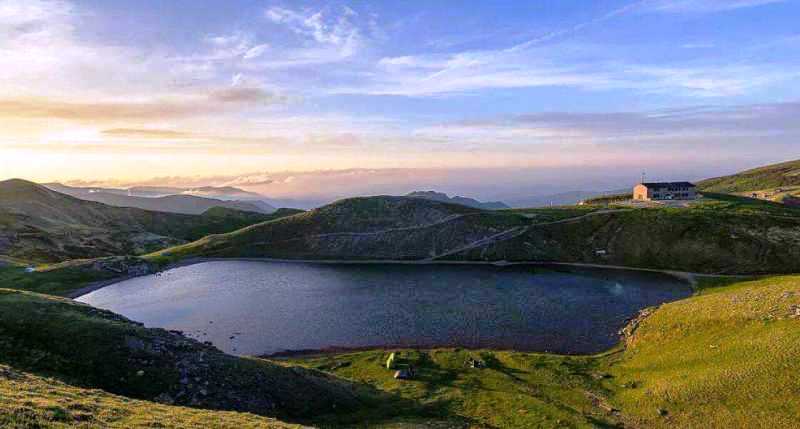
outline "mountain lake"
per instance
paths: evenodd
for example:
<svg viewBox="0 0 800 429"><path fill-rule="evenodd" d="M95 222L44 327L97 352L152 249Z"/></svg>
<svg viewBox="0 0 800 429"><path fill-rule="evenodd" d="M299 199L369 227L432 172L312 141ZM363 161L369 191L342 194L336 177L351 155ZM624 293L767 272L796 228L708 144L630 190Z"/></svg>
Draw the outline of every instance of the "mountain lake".
<svg viewBox="0 0 800 429"><path fill-rule="evenodd" d="M78 301L115 312L149 326L182 331L189 337L210 342L225 352L242 355L267 355L284 352L391 347L454 347L504 349L571 354L597 353L613 347L619 340L618 331L643 308L687 297L693 292L689 283L663 273L534 265L442 264L399 264L274 262L229 260L205 262L171 269L162 273L124 280L80 297Z"/></svg>

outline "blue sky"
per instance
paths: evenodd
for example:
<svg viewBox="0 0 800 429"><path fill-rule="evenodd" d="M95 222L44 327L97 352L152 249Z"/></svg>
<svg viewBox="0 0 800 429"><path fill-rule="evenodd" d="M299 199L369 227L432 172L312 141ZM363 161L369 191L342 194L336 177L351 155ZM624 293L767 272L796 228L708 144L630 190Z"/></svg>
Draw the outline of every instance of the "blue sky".
<svg viewBox="0 0 800 429"><path fill-rule="evenodd" d="M355 2L27 0L0 0L0 115L8 126L0 135L0 176L23 176L38 180L79 180L108 182L175 181L256 184L260 191L274 195L331 194L330 182L339 193L401 192L425 185L461 193L491 194L468 179L479 169L486 178L508 184L495 192L512 198L519 186L559 182L567 171L572 182L562 187L613 186L634 180L642 169L661 179L704 177L766 162L797 158L800 58L799 2L790 0L736 0Z"/></svg>

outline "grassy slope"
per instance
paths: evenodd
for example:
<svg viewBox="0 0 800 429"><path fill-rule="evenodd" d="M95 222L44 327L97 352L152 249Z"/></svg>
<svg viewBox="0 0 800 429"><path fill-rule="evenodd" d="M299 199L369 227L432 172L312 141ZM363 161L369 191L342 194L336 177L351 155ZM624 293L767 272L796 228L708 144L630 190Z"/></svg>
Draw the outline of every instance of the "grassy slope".
<svg viewBox="0 0 800 429"><path fill-rule="evenodd" d="M0 288L0 364L44 376L53 376L70 385L86 388L99 388L109 392L133 398L212 409L243 411L274 417L307 419L356 409L373 407L383 402L382 396L365 387L352 385L319 372L287 367L263 360L240 358L226 355L214 348L161 329L149 329L114 314L72 301Z"/></svg>
<svg viewBox="0 0 800 429"><path fill-rule="evenodd" d="M81 269L74 261L57 265L55 269L27 273L23 267L0 267L0 287L4 287L59 296L66 296L71 292L85 286L89 283L114 278L118 274L107 272L102 272Z"/></svg>
<svg viewBox="0 0 800 429"><path fill-rule="evenodd" d="M418 199L409 199L413 204L388 203L381 197L348 200L300 215L256 225L228 234L210 236L195 242L162 251L147 257L162 263L189 257L260 257L312 259L395 259L418 260L432 257L453 260L493 260L591 263L712 273L784 273L800 271L800 209L753 199L717 194L712 194L704 201L687 208L631 208L598 212L596 207L574 207L488 212L461 210ZM502 232L523 229L525 233L507 236L502 240L478 241ZM428 225L413 229L402 229L415 225ZM467 247L477 241L480 245Z"/></svg>
<svg viewBox="0 0 800 429"><path fill-rule="evenodd" d="M800 271L800 210L773 203L724 195L712 195L710 199L688 208L647 208L618 210L585 217L574 222L534 225L524 234L515 238L452 256L450 259L576 262L711 273L776 273Z"/></svg>
<svg viewBox="0 0 800 429"><path fill-rule="evenodd" d="M632 422L644 427L791 427L800 421L800 404L796 399L800 393L800 315L800 276L792 276L745 282L705 291L692 298L664 305L642 323L629 342L623 358L611 366L615 385L629 385L635 388L620 388L613 400ZM659 416L657 409L666 410L666 417Z"/></svg>
<svg viewBox="0 0 800 429"><path fill-rule="evenodd" d="M5 365L0 365L0 427L11 429L46 428L70 428L74 427L93 428L165 428L169 429L211 427L223 429L274 428L299 428L300 426L281 422L271 418L244 413L216 411L164 405L110 394L101 390L76 387L57 380L15 370Z"/></svg>
<svg viewBox="0 0 800 429"><path fill-rule="evenodd" d="M800 160L796 160L757 168L745 171L732 175L704 180L697 183L698 187L701 191L724 193L733 193L771 189L781 187L800 186Z"/></svg>
<svg viewBox="0 0 800 429"><path fill-rule="evenodd" d="M601 374L594 371L598 361L591 357L571 357L552 355L482 350L439 349L425 351L403 350L398 353L403 363L411 363L418 373L414 380L398 381L393 378L394 372L383 367L389 352L371 351L292 360L293 363L332 372L339 376L373 385L383 390L420 403L434 415L460 420L473 427L506 428L604 427L615 425L617 418L606 413L596 400L601 397L591 392L605 392L599 381ZM477 369L468 366L468 358L480 359L487 363L485 368Z"/></svg>
<svg viewBox="0 0 800 429"><path fill-rule="evenodd" d="M416 198L394 197L369 197L347 199L299 215L251 226L231 233L210 236L189 244L166 249L147 256L152 260L163 263L189 257L259 257L325 259L421 259L429 256L432 249L446 249L450 246L467 243L505 229L530 223L524 216L508 211L483 211L463 206Z"/></svg>

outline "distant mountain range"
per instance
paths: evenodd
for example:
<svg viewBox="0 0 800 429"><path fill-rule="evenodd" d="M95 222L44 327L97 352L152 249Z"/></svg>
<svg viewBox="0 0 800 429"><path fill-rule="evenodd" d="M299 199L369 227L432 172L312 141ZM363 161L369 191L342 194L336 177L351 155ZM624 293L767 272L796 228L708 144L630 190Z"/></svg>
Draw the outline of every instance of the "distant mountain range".
<svg viewBox="0 0 800 429"><path fill-rule="evenodd" d="M201 214L213 207L217 207L268 214L273 212L277 209L259 198L263 198L258 194L231 187L174 188L170 187L135 187L127 189L80 187L73 187L57 183L50 183L43 185L52 190L84 200L97 202L118 207L133 207L148 210L172 213L191 214ZM234 199L237 197L245 199Z"/></svg>
<svg viewBox="0 0 800 429"><path fill-rule="evenodd" d="M447 194L434 191L415 191L406 195L407 197L420 198L436 201L451 203L480 209L491 210L507 209L511 207L500 201L488 202L481 202L476 199L460 196L449 197Z"/></svg>
<svg viewBox="0 0 800 429"><path fill-rule="evenodd" d="M299 213L299 210L283 209L267 214L216 206L208 209L201 215L173 213L145 210L133 207L116 207L98 202L76 198L24 180L14 179L0 182L0 255L31 261L55 262L69 259L142 253L200 238L208 235L233 231L253 224ZM130 197L147 200L143 197Z"/></svg>

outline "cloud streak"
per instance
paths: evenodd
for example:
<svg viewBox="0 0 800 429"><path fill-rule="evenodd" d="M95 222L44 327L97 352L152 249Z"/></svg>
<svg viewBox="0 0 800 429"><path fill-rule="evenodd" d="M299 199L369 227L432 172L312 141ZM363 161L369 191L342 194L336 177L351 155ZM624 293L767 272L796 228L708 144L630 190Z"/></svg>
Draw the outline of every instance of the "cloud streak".
<svg viewBox="0 0 800 429"><path fill-rule="evenodd" d="M708 13L721 12L755 7L786 2L788 0L647 0L637 7L638 11L651 13L655 12L664 13Z"/></svg>
<svg viewBox="0 0 800 429"><path fill-rule="evenodd" d="M286 102L285 97L279 97L257 88L225 88L202 95L133 101L74 102L40 97L0 99L0 117L11 118L45 118L84 121L152 120L205 116L210 114L234 111L259 105L277 104Z"/></svg>

